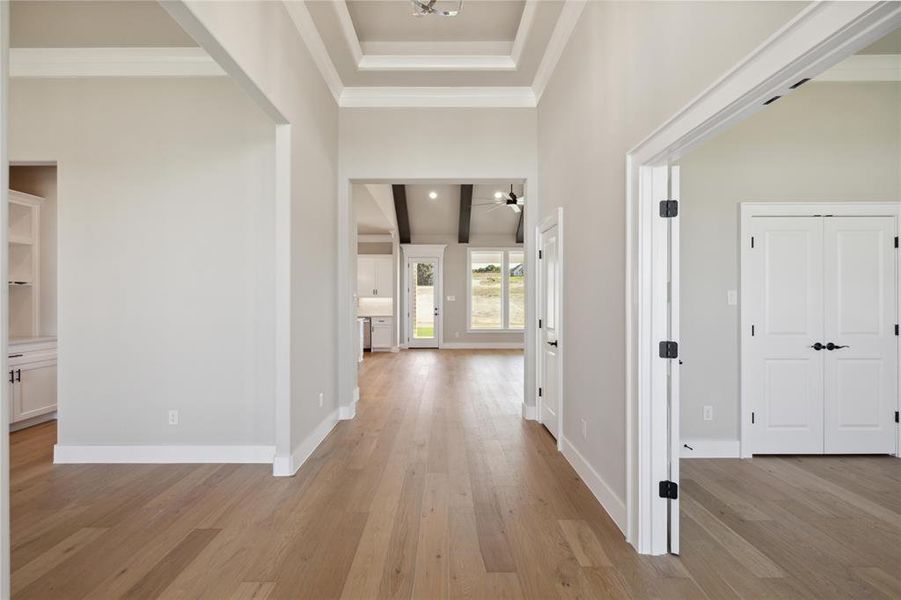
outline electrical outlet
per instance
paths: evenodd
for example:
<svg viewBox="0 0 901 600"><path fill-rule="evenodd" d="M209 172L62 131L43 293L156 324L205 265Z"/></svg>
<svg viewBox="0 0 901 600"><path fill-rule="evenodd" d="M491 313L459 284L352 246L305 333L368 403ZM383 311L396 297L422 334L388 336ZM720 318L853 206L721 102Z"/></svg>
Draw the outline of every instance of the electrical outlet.
<svg viewBox="0 0 901 600"><path fill-rule="evenodd" d="M583 439L587 440L588 435L587 430L587 422L585 419L581 419L581 431Z"/></svg>
<svg viewBox="0 0 901 600"><path fill-rule="evenodd" d="M322 392L320 392L318 397L319 401L319 406L320 408L324 406L324 393Z"/></svg>
<svg viewBox="0 0 901 600"><path fill-rule="evenodd" d="M168 425L179 425L179 415L178 410L168 410Z"/></svg>
<svg viewBox="0 0 901 600"><path fill-rule="evenodd" d="M447 297L447 301L451 302L455 301L455 296L451 295L450 295L448 296Z"/></svg>
<svg viewBox="0 0 901 600"><path fill-rule="evenodd" d="M727 304L731 306L736 306L738 303L738 294L736 290L727 290Z"/></svg>
<svg viewBox="0 0 901 600"><path fill-rule="evenodd" d="M706 421L713 421L713 407L710 405L705 405L703 408L703 419Z"/></svg>

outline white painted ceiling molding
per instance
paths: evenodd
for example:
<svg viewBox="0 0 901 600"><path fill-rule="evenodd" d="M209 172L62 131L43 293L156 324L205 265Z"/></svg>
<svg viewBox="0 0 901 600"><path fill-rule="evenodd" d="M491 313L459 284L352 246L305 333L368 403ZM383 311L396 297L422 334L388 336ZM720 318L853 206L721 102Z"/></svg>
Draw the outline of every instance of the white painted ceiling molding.
<svg viewBox="0 0 901 600"><path fill-rule="evenodd" d="M901 54L873 54L871 55L854 55L844 60L813 79L819 82L896 82L901 81Z"/></svg>
<svg viewBox="0 0 901 600"><path fill-rule="evenodd" d="M357 234L357 241L361 243L377 243L392 242L394 238L394 231L388 234Z"/></svg>
<svg viewBox="0 0 901 600"><path fill-rule="evenodd" d="M336 101L339 102L344 86L318 30L313 21L305 2L301 1L285 1L287 11L311 54L316 65Z"/></svg>
<svg viewBox="0 0 901 600"><path fill-rule="evenodd" d="M512 57L503 55L363 55L357 65L359 71L421 71L425 72L440 71L515 71L517 66Z"/></svg>
<svg viewBox="0 0 901 600"><path fill-rule="evenodd" d="M430 107L443 108L466 107L521 108L533 108L537 106L535 95L530 87L349 87L344 89L340 97L339 106L349 108L384 107Z"/></svg>
<svg viewBox="0 0 901 600"><path fill-rule="evenodd" d="M543 57L532 83L532 87L537 103L540 99L547 85L556 66L559 61L588 1L586 0L568 0L565 4L556 24Z"/></svg>
<svg viewBox="0 0 901 600"><path fill-rule="evenodd" d="M225 77L225 72L205 50L195 47L173 48L111 48L10 48L10 76L20 78L128 77Z"/></svg>

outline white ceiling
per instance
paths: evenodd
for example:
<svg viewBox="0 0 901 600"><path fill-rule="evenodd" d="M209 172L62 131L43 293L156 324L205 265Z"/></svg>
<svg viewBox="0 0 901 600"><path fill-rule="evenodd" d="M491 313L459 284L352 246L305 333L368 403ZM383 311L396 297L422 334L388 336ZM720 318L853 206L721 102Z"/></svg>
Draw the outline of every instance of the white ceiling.
<svg viewBox="0 0 901 600"><path fill-rule="evenodd" d="M418 239L456 239L458 234L461 185L454 184L416 184L406 186L406 195L411 235L414 242ZM494 192L508 193L511 186L507 183L494 185L475 185L473 192L473 206L470 224L471 240L507 238L511 244L514 240L520 215L507 207L475 206L487 202L495 202ZM385 213L390 211L393 217L393 196L390 184L369 185L356 185L352 187L358 234L379 234L390 233L396 226L387 219ZM375 202L378 197L390 200L390 205L383 201L381 211ZM522 184L514 184L514 190L519 196L522 192ZM438 198L430 198L429 193L435 191Z"/></svg>
<svg viewBox="0 0 901 600"><path fill-rule="evenodd" d="M371 42L436 41L443 42L476 41L513 42L520 22L525 4L525 0L466 0L462 11L457 17L449 18L415 16L409 0L348 0L346 4L360 43ZM451 0L440 0L435 7L455 8L458 2Z"/></svg>

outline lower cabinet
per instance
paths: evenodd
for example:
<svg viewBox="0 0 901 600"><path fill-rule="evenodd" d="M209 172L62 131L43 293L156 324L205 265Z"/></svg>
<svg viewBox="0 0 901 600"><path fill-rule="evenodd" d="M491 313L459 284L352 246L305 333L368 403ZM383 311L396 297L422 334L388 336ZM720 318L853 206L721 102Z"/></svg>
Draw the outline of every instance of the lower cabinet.
<svg viewBox="0 0 901 600"><path fill-rule="evenodd" d="M372 327L371 332L371 346L373 350L387 350L393 348L393 318L389 317L371 317L371 323Z"/></svg>
<svg viewBox="0 0 901 600"><path fill-rule="evenodd" d="M22 365L10 370L10 379L13 380L11 397L11 421L16 422L45 414L57 410L57 364L35 363Z"/></svg>

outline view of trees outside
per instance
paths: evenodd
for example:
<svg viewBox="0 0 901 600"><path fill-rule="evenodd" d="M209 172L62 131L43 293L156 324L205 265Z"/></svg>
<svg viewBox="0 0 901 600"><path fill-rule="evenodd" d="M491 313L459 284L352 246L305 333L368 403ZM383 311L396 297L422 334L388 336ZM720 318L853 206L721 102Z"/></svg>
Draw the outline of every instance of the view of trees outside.
<svg viewBox="0 0 901 600"><path fill-rule="evenodd" d="M524 282L525 276L524 253L511 251L508 256L509 274L509 297L508 302L509 328L514 329L520 329L525 327L525 289Z"/></svg>
<svg viewBox="0 0 901 600"><path fill-rule="evenodd" d="M524 255L522 251L508 251L508 299L503 297L503 278L504 251L473 251L471 255L471 328L476 329L505 329L503 310L504 302L508 303L509 329L520 329L524 327L525 321Z"/></svg>
<svg viewBox="0 0 901 600"><path fill-rule="evenodd" d="M434 338L434 276L432 263L416 263L415 303L413 308L415 317L414 338L425 339Z"/></svg>

